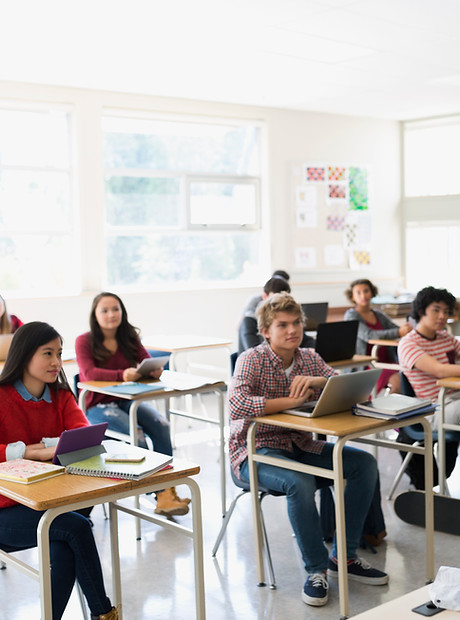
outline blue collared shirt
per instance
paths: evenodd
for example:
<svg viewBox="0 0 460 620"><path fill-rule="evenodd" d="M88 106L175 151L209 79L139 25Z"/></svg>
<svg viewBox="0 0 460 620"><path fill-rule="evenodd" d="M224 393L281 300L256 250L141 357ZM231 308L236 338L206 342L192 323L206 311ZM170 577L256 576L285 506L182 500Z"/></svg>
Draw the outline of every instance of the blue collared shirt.
<svg viewBox="0 0 460 620"><path fill-rule="evenodd" d="M50 403L52 402L50 390L49 386L45 383L45 388L40 398L38 398L29 393L24 384L23 381L18 379L18 380L14 382L13 386L23 399L27 401L33 401L38 402L42 400L46 401L46 402Z"/></svg>

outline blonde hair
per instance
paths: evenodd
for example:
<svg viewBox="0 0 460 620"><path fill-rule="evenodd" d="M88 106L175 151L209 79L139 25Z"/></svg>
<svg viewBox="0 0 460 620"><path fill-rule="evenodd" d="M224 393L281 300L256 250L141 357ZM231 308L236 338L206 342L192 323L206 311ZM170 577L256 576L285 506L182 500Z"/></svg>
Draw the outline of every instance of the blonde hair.
<svg viewBox="0 0 460 620"><path fill-rule="evenodd" d="M305 324L305 316L301 307L289 293L285 292L284 292L274 294L269 297L258 306L256 313L259 333L264 329L269 329L275 318L278 313L283 312L295 315L300 316L304 326Z"/></svg>

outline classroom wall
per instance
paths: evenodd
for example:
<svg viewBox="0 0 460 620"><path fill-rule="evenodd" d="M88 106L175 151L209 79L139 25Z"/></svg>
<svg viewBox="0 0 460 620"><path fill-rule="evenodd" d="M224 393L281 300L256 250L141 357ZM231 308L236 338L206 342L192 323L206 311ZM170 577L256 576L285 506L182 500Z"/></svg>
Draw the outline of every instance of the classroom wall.
<svg viewBox="0 0 460 620"><path fill-rule="evenodd" d="M99 112L104 106L263 120L266 124L267 152L263 226L269 233L271 260L267 260L266 273L267 279L273 269L284 268L291 271L294 296L301 301L329 301L329 305L342 306L346 304L343 291L350 280L365 275L375 280L383 293L393 293L403 285L401 249L400 177L401 173L400 124L392 121L297 111L183 100L6 82L0 83L3 99L55 101L72 105L76 114L77 140L75 146L77 156L78 198L83 217L80 223L91 220L91 227L83 229L82 246L85 263L91 266L83 294L74 297L9 300L9 309L25 320L46 320L55 325L65 337L67 346L72 346L75 336L87 329L89 308L97 286L100 261L97 246L91 252L85 242L90 234L96 240L102 233L102 161L98 156L100 143ZM356 163L370 165L372 174L372 233L373 265L366 273L343 270L323 272L304 272L291 269L290 238L293 210L290 200L290 165L298 160L314 162ZM122 294L132 322L141 327L144 333L183 333L236 339L236 326L239 313L247 298L258 291L258 286L246 288L225 288L218 290L161 291L139 294Z"/></svg>

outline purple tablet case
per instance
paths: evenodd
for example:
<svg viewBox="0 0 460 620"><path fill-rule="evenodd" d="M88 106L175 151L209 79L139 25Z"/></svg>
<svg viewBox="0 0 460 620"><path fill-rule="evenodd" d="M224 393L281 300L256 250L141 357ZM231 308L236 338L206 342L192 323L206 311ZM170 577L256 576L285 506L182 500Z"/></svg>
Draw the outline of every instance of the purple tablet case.
<svg viewBox="0 0 460 620"><path fill-rule="evenodd" d="M105 422L103 423L63 431L60 437L52 462L56 464L65 465L105 452L102 442L109 423Z"/></svg>

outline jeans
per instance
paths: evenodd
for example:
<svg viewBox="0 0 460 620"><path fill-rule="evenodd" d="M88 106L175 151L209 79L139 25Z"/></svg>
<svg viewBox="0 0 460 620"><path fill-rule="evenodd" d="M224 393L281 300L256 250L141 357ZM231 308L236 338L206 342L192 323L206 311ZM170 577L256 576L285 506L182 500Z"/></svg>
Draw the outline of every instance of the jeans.
<svg viewBox="0 0 460 620"><path fill-rule="evenodd" d="M49 532L51 567L51 580L53 620L59 620L62 616L72 591L76 578L79 583L87 600L92 614L99 615L107 613L111 608L111 604L106 594L100 561L90 523L86 518L76 512L69 512L60 515L53 520ZM37 546L37 525L43 513L21 505L0 509L0 544L23 549Z"/></svg>
<svg viewBox="0 0 460 620"><path fill-rule="evenodd" d="M169 422L155 409L152 406L142 402L137 409L138 424L146 435L151 439L155 451L168 455L172 455L172 447L169 429ZM120 399L111 403L93 406L89 408L86 414L91 424L95 424L107 421L111 430L129 435L129 409L132 401ZM147 448L146 442L140 442L141 447Z"/></svg>
<svg viewBox="0 0 460 620"><path fill-rule="evenodd" d="M259 483L269 489L286 494L289 519L306 569L309 574L326 571L328 562L328 551L323 541L320 519L315 501L315 492L318 486L315 476L258 462L257 467ZM373 497L378 476L377 464L375 459L371 454L345 445L343 452L343 470L346 481L345 496L345 504L347 559L355 559L365 519ZM332 469L332 458L333 444L326 443L321 454L307 453L294 445L292 452L270 448L262 448L256 451L261 454L292 460L305 464ZM246 459L241 466L240 475L244 481L249 481L249 467ZM336 538L334 534L332 555L337 558Z"/></svg>

